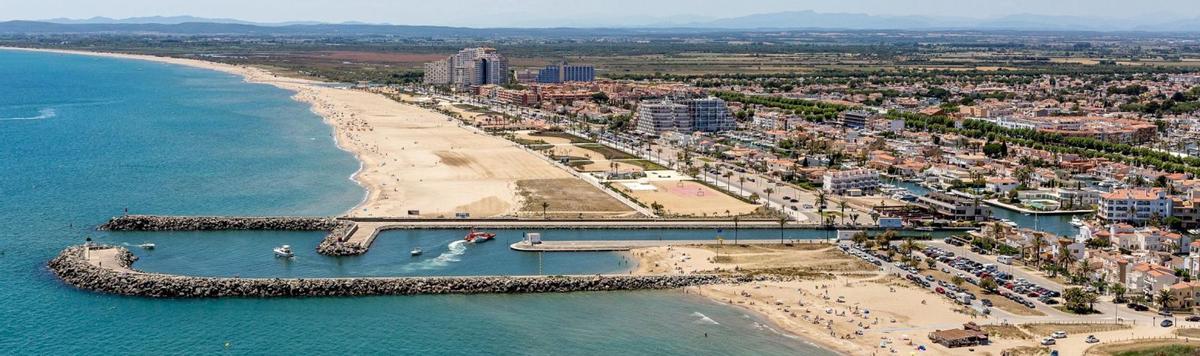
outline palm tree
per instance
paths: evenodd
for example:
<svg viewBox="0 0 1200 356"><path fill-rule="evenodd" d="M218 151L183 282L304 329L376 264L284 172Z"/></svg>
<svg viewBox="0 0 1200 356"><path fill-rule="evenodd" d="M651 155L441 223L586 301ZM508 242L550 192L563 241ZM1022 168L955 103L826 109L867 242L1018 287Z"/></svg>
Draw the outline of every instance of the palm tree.
<svg viewBox="0 0 1200 356"><path fill-rule="evenodd" d="M840 216L842 221L842 225L845 225L845 216L846 218L845 212L847 205L846 200L842 200L838 202L838 204L841 214Z"/></svg>
<svg viewBox="0 0 1200 356"><path fill-rule="evenodd" d="M1163 289L1159 291L1157 297L1157 301L1160 305L1162 310L1169 310L1169 305L1173 300L1174 298L1169 289Z"/></svg>
<svg viewBox="0 0 1200 356"><path fill-rule="evenodd" d="M823 212L825 207L826 201L826 194L824 190L820 190L819 192L818 190L817 201L818 214L819 213Z"/></svg>
<svg viewBox="0 0 1200 356"><path fill-rule="evenodd" d="M543 219L547 219L547 210L550 205L548 202L543 201L541 205L541 206L543 210Z"/></svg>
<svg viewBox="0 0 1200 356"><path fill-rule="evenodd" d="M785 214L784 216L779 218L778 223L779 223L780 241L781 245L784 244L784 227L788 220L788 219Z"/></svg>
<svg viewBox="0 0 1200 356"><path fill-rule="evenodd" d="M858 220L859 214L855 212L851 212L853 213L850 213L851 223L852 224L857 226L857 222Z"/></svg>
<svg viewBox="0 0 1200 356"><path fill-rule="evenodd" d="M774 192L774 188L767 188L762 191L767 194L766 201L766 205L769 209L770 205L770 195Z"/></svg>
<svg viewBox="0 0 1200 356"><path fill-rule="evenodd" d="M1041 251L1045 244L1042 234L1040 232L1034 234L1033 237L1032 246L1034 254L1035 262L1035 267L1040 268L1041 266Z"/></svg>
<svg viewBox="0 0 1200 356"><path fill-rule="evenodd" d="M703 170L701 178L702 178L702 181L707 182L706 178L708 174L710 167L709 163L705 162L702 166L702 170Z"/></svg>
<svg viewBox="0 0 1200 356"><path fill-rule="evenodd" d="M1075 261L1075 257L1073 255L1066 246L1071 241L1067 240L1060 240L1059 242L1060 246L1059 250L1058 261L1062 270L1070 276L1069 266Z"/></svg>
<svg viewBox="0 0 1200 356"><path fill-rule="evenodd" d="M1076 274L1079 278L1078 279L1084 283L1086 283L1091 280L1091 275L1095 270L1092 265L1085 260L1081 260L1076 263ZM1103 291L1103 288L1095 288L1099 291ZM1103 281L1096 281L1100 283L1103 283ZM1097 284L1093 283L1094 287Z"/></svg>
<svg viewBox="0 0 1200 356"><path fill-rule="evenodd" d="M744 183L746 179L744 175L740 175L738 179L739 185L739 194L742 192L744 192Z"/></svg>
<svg viewBox="0 0 1200 356"><path fill-rule="evenodd" d="M1111 285L1110 290L1114 297L1114 302L1119 303L1125 299L1125 295L1127 290L1123 284L1119 283L1115 283Z"/></svg>
<svg viewBox="0 0 1200 356"><path fill-rule="evenodd" d="M913 255L913 252L918 249L918 246L914 239L910 237L905 240L905 242L901 245L901 249L908 255Z"/></svg>

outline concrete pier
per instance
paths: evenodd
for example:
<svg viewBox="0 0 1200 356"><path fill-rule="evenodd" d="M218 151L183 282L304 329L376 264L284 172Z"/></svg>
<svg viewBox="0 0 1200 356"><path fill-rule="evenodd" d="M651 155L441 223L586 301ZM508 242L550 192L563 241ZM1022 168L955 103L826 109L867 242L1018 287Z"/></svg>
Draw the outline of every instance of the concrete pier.
<svg viewBox="0 0 1200 356"><path fill-rule="evenodd" d="M719 241L715 240L627 240L621 241L609 240L587 241L544 241L538 244L533 244L523 241L509 245L511 249L526 252L595 252L628 251L632 249L671 246L720 245L734 245L733 240ZM780 240L758 239L743 239L738 241L738 245L780 245ZM806 243L821 243L829 241L822 239L814 239L812 240L784 240L785 244Z"/></svg>

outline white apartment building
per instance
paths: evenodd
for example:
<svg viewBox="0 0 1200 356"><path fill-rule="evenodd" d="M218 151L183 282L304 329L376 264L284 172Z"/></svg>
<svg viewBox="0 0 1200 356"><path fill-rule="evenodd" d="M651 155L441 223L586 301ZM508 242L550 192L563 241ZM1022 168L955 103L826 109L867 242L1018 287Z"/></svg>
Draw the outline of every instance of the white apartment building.
<svg viewBox="0 0 1200 356"><path fill-rule="evenodd" d="M425 62L423 83L428 84L445 85L451 83L450 62L447 58L442 60L426 63Z"/></svg>
<svg viewBox="0 0 1200 356"><path fill-rule="evenodd" d="M878 171L871 169L851 169L853 170L831 171L827 171L823 177L823 189L828 192L841 195L850 192L855 192L868 193L877 190L880 184L880 176Z"/></svg>
<svg viewBox="0 0 1200 356"><path fill-rule="evenodd" d="M1163 189L1158 188L1150 189L1119 189L1100 196L1098 216L1103 219L1112 222L1125 222L1144 223L1155 217L1163 219L1171 215L1172 202Z"/></svg>
<svg viewBox="0 0 1200 356"><path fill-rule="evenodd" d="M637 130L643 133L650 134L661 134L668 131L683 132L691 132L691 119L686 105L674 103L668 100L667 101L651 102L643 102L638 106L637 115Z"/></svg>

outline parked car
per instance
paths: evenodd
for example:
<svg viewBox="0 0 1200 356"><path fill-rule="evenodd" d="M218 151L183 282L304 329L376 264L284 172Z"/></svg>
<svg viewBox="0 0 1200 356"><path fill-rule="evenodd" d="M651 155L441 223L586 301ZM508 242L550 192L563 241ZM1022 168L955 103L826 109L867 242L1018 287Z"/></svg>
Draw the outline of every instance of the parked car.
<svg viewBox="0 0 1200 356"><path fill-rule="evenodd" d="M1173 326L1173 321L1172 321L1169 319L1165 319L1159 324L1163 327L1169 327Z"/></svg>
<svg viewBox="0 0 1200 356"><path fill-rule="evenodd" d="M1086 339L1085 342L1088 343L1098 343L1099 341L1100 340L1093 335L1089 335Z"/></svg>
<svg viewBox="0 0 1200 356"><path fill-rule="evenodd" d="M1054 338L1050 337L1042 338L1041 345L1047 346L1054 345L1056 344L1056 340Z"/></svg>
<svg viewBox="0 0 1200 356"><path fill-rule="evenodd" d="M1053 333L1052 332L1051 337L1058 339L1062 339L1067 337L1067 333L1064 331L1057 331Z"/></svg>
<svg viewBox="0 0 1200 356"><path fill-rule="evenodd" d="M1189 322L1200 322L1200 315L1194 315L1186 318L1185 320Z"/></svg>
<svg viewBox="0 0 1200 356"><path fill-rule="evenodd" d="M993 303L988 299L982 299L980 304L986 307L992 307L993 305Z"/></svg>

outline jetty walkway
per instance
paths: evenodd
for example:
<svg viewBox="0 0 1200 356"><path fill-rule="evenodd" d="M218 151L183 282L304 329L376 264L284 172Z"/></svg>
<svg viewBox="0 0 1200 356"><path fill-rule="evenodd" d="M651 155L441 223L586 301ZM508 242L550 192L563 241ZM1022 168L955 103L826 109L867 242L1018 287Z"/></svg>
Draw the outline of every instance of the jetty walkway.
<svg viewBox="0 0 1200 356"><path fill-rule="evenodd" d="M587 240L565 241L543 241L537 244L532 244L525 241L518 242L510 245L510 249L526 252L598 252L627 251L638 248L644 248L670 246L719 245L734 245L733 240L726 240L720 241L713 239L711 240L600 240L591 241ZM767 239L742 239L737 241L737 245L779 245L781 240ZM822 239L813 239L811 240L784 240L785 244L802 243L820 243L829 241Z"/></svg>

